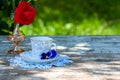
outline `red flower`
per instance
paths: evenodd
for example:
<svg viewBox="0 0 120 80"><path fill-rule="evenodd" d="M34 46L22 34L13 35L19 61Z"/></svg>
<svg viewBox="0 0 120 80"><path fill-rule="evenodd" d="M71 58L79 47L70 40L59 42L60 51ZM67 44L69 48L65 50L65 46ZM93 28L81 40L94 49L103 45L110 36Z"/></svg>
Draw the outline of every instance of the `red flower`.
<svg viewBox="0 0 120 80"><path fill-rule="evenodd" d="M16 23L27 25L31 24L34 20L36 16L36 12L35 8L32 7L29 2L23 1L18 5L18 6L15 11L15 14L14 19Z"/></svg>

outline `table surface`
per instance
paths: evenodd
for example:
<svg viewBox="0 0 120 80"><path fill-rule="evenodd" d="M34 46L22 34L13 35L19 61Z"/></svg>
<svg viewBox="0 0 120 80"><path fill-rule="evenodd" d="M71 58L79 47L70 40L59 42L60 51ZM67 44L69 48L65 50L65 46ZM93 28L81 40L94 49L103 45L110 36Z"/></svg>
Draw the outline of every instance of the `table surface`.
<svg viewBox="0 0 120 80"><path fill-rule="evenodd" d="M69 56L69 57L75 62L64 67L54 67L51 69L47 71L43 71L35 69L36 70L30 69L32 70L22 69L24 68L10 66L9 62L7 61L9 58L14 56L14 54L8 54L7 51L8 50L13 47L13 44L10 42L6 40L6 37L8 36L0 36L0 80L120 80L120 36L49 36L54 39L57 45L57 51L62 55L64 54ZM30 37L31 36L27 37L25 41L20 44L20 46L26 50L26 51L31 50L30 41Z"/></svg>

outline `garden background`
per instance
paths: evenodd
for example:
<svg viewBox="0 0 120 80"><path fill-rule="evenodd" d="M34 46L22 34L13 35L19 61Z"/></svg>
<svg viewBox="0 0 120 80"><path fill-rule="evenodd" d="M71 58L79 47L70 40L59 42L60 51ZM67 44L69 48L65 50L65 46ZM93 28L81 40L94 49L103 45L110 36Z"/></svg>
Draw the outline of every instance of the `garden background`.
<svg viewBox="0 0 120 80"><path fill-rule="evenodd" d="M32 5L36 8L37 14L37 16L34 22L30 25L21 25L20 29L24 34L25 35L119 35L120 33L120 0L28 0L26 1L30 1ZM21 0L0 0L0 35L6 35L11 34L14 28L13 23L14 23L13 19L14 13L15 8Z"/></svg>

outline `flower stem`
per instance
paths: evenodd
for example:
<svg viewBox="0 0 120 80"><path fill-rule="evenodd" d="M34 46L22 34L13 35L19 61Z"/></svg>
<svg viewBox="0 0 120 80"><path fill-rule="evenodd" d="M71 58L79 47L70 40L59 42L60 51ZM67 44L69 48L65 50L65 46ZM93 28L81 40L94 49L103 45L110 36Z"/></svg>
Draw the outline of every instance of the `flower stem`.
<svg viewBox="0 0 120 80"><path fill-rule="evenodd" d="M12 21L14 17L15 3L15 0L11 0L12 2L12 11L10 16L11 18Z"/></svg>

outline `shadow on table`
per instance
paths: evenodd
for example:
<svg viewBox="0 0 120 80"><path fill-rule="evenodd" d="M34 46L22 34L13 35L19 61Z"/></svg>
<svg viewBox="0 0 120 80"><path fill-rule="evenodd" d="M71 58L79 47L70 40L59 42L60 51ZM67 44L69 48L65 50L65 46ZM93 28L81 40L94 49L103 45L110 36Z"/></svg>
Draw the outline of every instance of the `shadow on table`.
<svg viewBox="0 0 120 80"><path fill-rule="evenodd" d="M72 70L76 72L82 72L80 71L86 72L91 75L102 76L106 77L104 78L110 80L112 80L110 79L116 80L118 79L114 78L115 77L119 77L120 72L120 58L119 45L116 44L120 42L119 40L118 42L116 38L111 38L106 36L106 37L99 37L93 36L95 37L84 36L82 37L72 36L72 39L70 36L65 38L58 36L60 37L53 37L56 41L58 47L57 52L58 50L58 53L70 56L70 58L75 62L71 64L70 64L68 69ZM20 70L13 67L9 67L8 63L4 63L4 61L0 60L0 67L5 68L5 70L3 69L0 70L0 79L3 80L11 80L8 78L12 78L14 80L18 80L24 78L27 80L28 79L32 77L29 76L34 75L32 78L40 78L42 80L47 80L46 78L35 75L38 74L42 74L42 71L30 70ZM28 46L29 42L25 41L28 43L22 43L26 46ZM110 42L110 40L112 41L114 42ZM110 76L114 76L114 77L110 77ZM4 66L5 65L7 66ZM6 69L7 68L9 69Z"/></svg>
<svg viewBox="0 0 120 80"><path fill-rule="evenodd" d="M61 39L57 38L56 41L58 41L58 52L62 54L67 55L71 57L71 60L72 58L74 62L71 66L70 64L70 69L76 71L76 72L80 72L82 71L86 72L91 75L101 76L105 76L108 80L114 79L113 76L115 77L119 77L120 73L119 70L120 72L120 61L119 46L116 44L120 42L120 41L117 40L119 39L113 38L115 37L111 38L106 36L107 37L101 37L97 36L99 37L94 36L94 37L85 36L83 37L67 37L67 40Z"/></svg>
<svg viewBox="0 0 120 80"><path fill-rule="evenodd" d="M17 68L15 67L9 66L9 62L5 61L4 59L0 59L0 80L49 80L46 78L41 76L42 72L38 70L25 70L21 68L19 70L17 66Z"/></svg>

